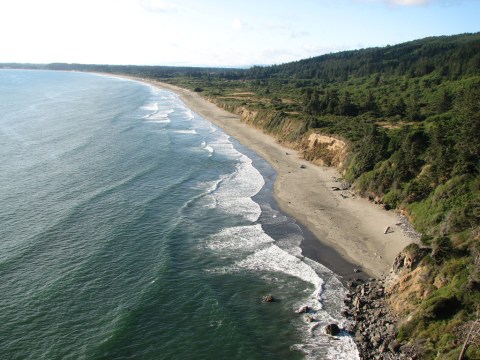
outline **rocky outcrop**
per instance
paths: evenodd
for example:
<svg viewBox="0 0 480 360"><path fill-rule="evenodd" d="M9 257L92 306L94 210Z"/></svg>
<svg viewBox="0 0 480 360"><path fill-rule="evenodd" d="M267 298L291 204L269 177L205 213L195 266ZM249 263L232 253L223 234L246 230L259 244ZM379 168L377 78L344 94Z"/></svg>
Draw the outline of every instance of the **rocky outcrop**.
<svg viewBox="0 0 480 360"><path fill-rule="evenodd" d="M397 337L397 327L401 320L401 314L415 311L415 308L406 308L406 304L412 304L411 297L423 298L427 297L428 288L422 280L425 275L426 267L422 266L422 261L429 251L414 243L406 247L396 258L390 272L384 280L380 281L374 280L358 285L348 297L346 301L348 308L344 315L355 322L351 331L362 359L419 359L416 348L407 344L399 343Z"/></svg>
<svg viewBox="0 0 480 360"><path fill-rule="evenodd" d="M405 293L407 289L404 284L408 284L410 289L408 292L411 293L413 290L414 283L418 285L417 287L421 287L424 283L421 279L425 274L426 269L421 266L421 262L429 252L429 250L421 247L417 243L412 243L405 248L395 259L390 272L387 276L385 282L387 294L400 293Z"/></svg>
<svg viewBox="0 0 480 360"><path fill-rule="evenodd" d="M405 344L400 344L397 340L397 319L394 313L391 312L386 299L386 293L383 281L372 280L356 287L354 291L349 296L346 301L348 308L345 312L345 316L353 320L353 326L350 330L356 343L362 360L379 359L385 360L402 359L418 359L417 355L410 347Z"/></svg>

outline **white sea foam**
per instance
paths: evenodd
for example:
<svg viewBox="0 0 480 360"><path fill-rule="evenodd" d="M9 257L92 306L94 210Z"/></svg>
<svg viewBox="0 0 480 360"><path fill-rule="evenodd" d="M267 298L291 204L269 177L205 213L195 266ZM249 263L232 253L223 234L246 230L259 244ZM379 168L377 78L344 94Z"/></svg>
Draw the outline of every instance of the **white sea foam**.
<svg viewBox="0 0 480 360"><path fill-rule="evenodd" d="M214 150L211 146L208 145L203 148L206 150L211 154L213 154Z"/></svg>
<svg viewBox="0 0 480 360"><path fill-rule="evenodd" d="M198 135L197 131L194 129L190 129L186 130L175 130L172 132L179 134L193 134Z"/></svg>
<svg viewBox="0 0 480 360"><path fill-rule="evenodd" d="M230 140L230 138L227 134L223 133L219 133L214 140L209 140L209 145L214 149L216 154L220 156L224 156L233 159L237 159L244 155L239 152L239 151L235 149L233 144ZM209 131L212 132L213 127L210 127Z"/></svg>
<svg viewBox="0 0 480 360"><path fill-rule="evenodd" d="M231 259L231 264L208 270L210 272L226 274L244 271L251 272L267 279L281 279L286 275L300 280L287 285L293 290L299 288L298 301L293 304L292 311L306 305L315 310L311 315L315 320L311 323L305 322L301 314L295 322L298 332L302 335L302 343L293 347L302 351L307 359L360 359L355 345L350 336L339 336L337 341L323 334L323 328L330 323L338 323L341 327L347 324L341 313L345 290L339 280L329 269L303 256L299 245L303 239L300 232L288 232L283 238L275 239L266 234L261 224L256 223L262 212L260 205L252 200L264 185L264 178L253 165L250 158L236 150L228 135L218 131L214 136L210 135L201 144L201 148L215 155L237 161L236 171L217 180L203 184L204 193L196 201L196 205L202 208L214 209L233 214L248 221L247 225L225 228L212 236L205 242L197 245L216 253L223 259ZM176 130L177 133L199 133L203 136L215 132L217 128L211 124L206 129L204 123L198 124L193 120L192 127L197 130ZM289 219L282 215L265 220L269 225L282 224ZM194 118L193 112L186 110L185 115L190 119ZM273 284L277 281L268 281Z"/></svg>
<svg viewBox="0 0 480 360"><path fill-rule="evenodd" d="M269 244L273 242L273 239L264 232L260 224L248 226L242 226L227 228L212 236L207 244L208 249L220 251L230 251L234 250L237 251L254 250L263 244Z"/></svg>
<svg viewBox="0 0 480 360"><path fill-rule="evenodd" d="M141 109L144 110L148 111L157 112L159 108L159 106L157 102L153 102L155 103L149 103L142 106Z"/></svg>
<svg viewBox="0 0 480 360"><path fill-rule="evenodd" d="M259 205L251 199L255 195L260 191L264 184L264 179L258 171L251 163L251 159L242 154L240 157L241 162L237 166L237 170L226 179L220 183L218 188L213 194L217 200L218 208L229 213L237 214L252 222L257 221L261 214L261 209Z"/></svg>
<svg viewBox="0 0 480 360"><path fill-rule="evenodd" d="M190 120L194 119L194 117L195 117L193 113L190 109L186 108L188 109L185 109L185 113L186 117Z"/></svg>
<svg viewBox="0 0 480 360"><path fill-rule="evenodd" d="M346 291L336 276L327 268L307 258L294 256L276 246L275 241L263 231L261 224L235 227L224 229L209 239L206 247L221 254L235 254L239 259L231 265L210 270L215 273L225 274L243 271L251 271L266 279L270 283L277 283L279 273L288 275L310 284L314 287L302 295L302 291L298 292L299 298L292 308L292 312L302 306L308 305L312 310L309 315L315 320L308 324L304 319L304 315L299 315L295 325L302 337L302 343L294 345L294 349L302 351L307 359L359 359L358 351L351 337L346 334L336 337L335 341L324 333L325 326L331 323L337 323L342 328L348 323L340 314L342 309L337 305L342 302Z"/></svg>
<svg viewBox="0 0 480 360"><path fill-rule="evenodd" d="M148 122L164 124L167 124L171 122L171 120L169 119L149 119Z"/></svg>

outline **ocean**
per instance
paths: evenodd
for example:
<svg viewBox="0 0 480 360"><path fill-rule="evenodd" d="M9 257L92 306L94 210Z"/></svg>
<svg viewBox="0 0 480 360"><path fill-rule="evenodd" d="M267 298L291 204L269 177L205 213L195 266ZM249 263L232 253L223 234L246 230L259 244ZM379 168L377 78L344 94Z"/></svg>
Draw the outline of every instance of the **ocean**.
<svg viewBox="0 0 480 360"><path fill-rule="evenodd" d="M0 70L0 355L4 359L358 359L358 353L351 338L344 333L335 338L323 335L322 327L331 322L346 325L341 313L346 291L338 277L324 266L303 256L300 247L303 237L302 231L295 221L279 211L271 197L275 172L265 161L188 108L175 94L135 81L101 75L71 72ZM312 306L313 323L294 311L304 305ZM271 293L277 301L265 304L261 297Z"/></svg>

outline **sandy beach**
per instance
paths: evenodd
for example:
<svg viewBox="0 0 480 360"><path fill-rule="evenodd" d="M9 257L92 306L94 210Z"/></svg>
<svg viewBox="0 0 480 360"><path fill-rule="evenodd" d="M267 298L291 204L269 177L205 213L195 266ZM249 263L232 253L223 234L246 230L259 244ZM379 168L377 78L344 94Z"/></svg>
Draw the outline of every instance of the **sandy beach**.
<svg viewBox="0 0 480 360"><path fill-rule="evenodd" d="M316 253L322 263L344 277L353 277L353 268L359 268L366 275L379 278L387 274L394 259L402 249L413 241L397 226L398 216L394 212L385 210L365 199L350 195L346 196L339 191L334 191L332 187L337 186L340 175L336 169L316 166L300 158L296 152L281 145L274 139L260 130L241 122L239 117L220 108L204 99L194 92L164 83L141 79L135 79L176 93L190 109L218 126L245 146L251 149L268 161L277 173L274 189L274 196L281 210L298 221L312 233L319 246L316 250L310 241L310 253ZM389 233L384 234L386 227L390 227Z"/></svg>

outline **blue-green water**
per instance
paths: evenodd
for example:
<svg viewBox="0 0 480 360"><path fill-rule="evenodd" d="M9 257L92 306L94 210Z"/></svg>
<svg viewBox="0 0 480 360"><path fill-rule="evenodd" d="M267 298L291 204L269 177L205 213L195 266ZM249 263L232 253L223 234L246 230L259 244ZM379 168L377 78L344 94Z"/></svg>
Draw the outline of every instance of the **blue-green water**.
<svg viewBox="0 0 480 360"><path fill-rule="evenodd" d="M270 192L274 173L267 164L211 124L188 109L174 94L137 82L83 73L3 70L0 74L0 351L1 359L323 359L356 359L357 354L351 339L345 335L334 341L321 334L321 327L331 321L341 322L343 288L335 275L323 266L303 257L299 248L303 236L296 223L270 206ZM293 311L306 303L314 308L317 322L308 323ZM260 298L269 292L280 300L274 303L263 303Z"/></svg>

